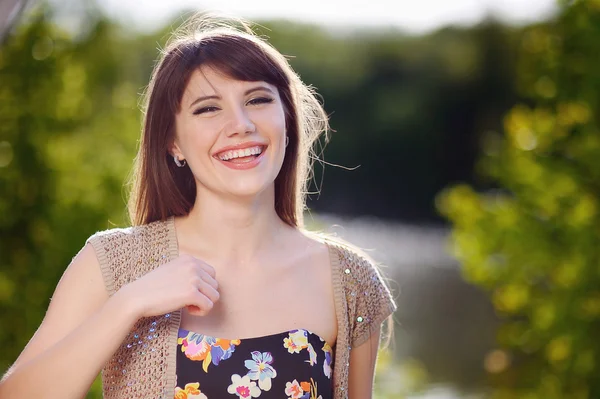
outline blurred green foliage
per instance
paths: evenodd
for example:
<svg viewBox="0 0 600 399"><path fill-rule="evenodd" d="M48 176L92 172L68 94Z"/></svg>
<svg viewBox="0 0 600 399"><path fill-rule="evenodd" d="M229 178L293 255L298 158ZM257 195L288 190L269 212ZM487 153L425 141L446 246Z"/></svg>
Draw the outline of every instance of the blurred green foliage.
<svg viewBox="0 0 600 399"><path fill-rule="evenodd" d="M84 39L75 40L48 21L48 15L40 10L16 30L0 51L0 189L3 193L0 202L0 322L0 369L5 370L15 359L40 323L54 288L65 267L83 245L86 237L98 229L110 227L106 219L122 225L126 219L121 194L124 179L134 153L139 129L136 88L141 86L140 82L120 73L122 64L131 60L126 49L117 45L119 41L115 28L106 20L97 21Z"/></svg>
<svg viewBox="0 0 600 399"><path fill-rule="evenodd" d="M597 195L594 165L599 145L594 127L598 73L594 70L596 13L581 11L591 5L581 3L567 10L556 24L544 24L523 30L506 27L492 21L469 29L447 28L426 36L412 37L396 32L360 32L337 35L318 27L271 21L262 32L286 55L305 81L316 86L323 97L335 132L325 160L347 166L363 165L354 172L328 167L320 200L310 204L319 211L377 214L389 218L431 220L434 194L451 181L476 182L471 170L482 140L488 156L480 165L506 189L484 197L463 185L440 197L441 208L456 224L456 246L469 279L494 290L495 302L503 312L520 317L499 334L504 343L524 342L530 353L496 380L505 386L520 386L524 375L537 385L537 370L546 370L545 381L569 382L571 366L557 371L537 367L547 361L534 355L549 352L560 366L577 357L578 370L596 370L594 345L585 350L580 335L570 333L569 326L592 329L600 298L590 287L595 281L591 275ZM98 14L83 16L85 32L72 33L54 25L50 8L39 8L18 25L0 48L0 313L0 371L12 364L39 324L61 273L89 236L97 230L127 224L124 183L134 158L141 124L138 101L171 25L148 35L130 31ZM429 377L423 365L415 359L397 366L384 356L378 378L380 397L395 397L423 389ZM506 120L506 139L489 132L502 129L502 116L519 99L518 86L525 104L512 110ZM408 375L402 388L393 382L396 375ZM538 332L531 326L532 314L545 329ZM587 319L572 319L580 316L572 309L585 309ZM97 382L89 397L100 397ZM517 64L517 49L525 54Z"/></svg>
<svg viewBox="0 0 600 399"><path fill-rule="evenodd" d="M600 323L600 227L599 211L600 189L600 1L584 0L565 3L559 17L552 23L528 27L521 38L518 68L518 87L526 100L509 111L504 119L504 134L489 132L483 140L484 155L477 169L499 186L482 194L467 185L455 186L441 193L438 199L438 208L454 225L450 248L463 265L464 276L470 281L490 291L497 313L505 320L497 338L501 347L484 361L493 387L491 398L563 399L600 398L600 342L598 338Z"/></svg>

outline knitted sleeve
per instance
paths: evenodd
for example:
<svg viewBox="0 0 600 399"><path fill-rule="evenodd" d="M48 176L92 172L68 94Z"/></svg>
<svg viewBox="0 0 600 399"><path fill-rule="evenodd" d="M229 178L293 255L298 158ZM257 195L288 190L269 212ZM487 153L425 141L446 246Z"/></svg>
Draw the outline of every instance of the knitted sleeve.
<svg viewBox="0 0 600 399"><path fill-rule="evenodd" d="M176 378L175 374L177 335L180 317L179 310L164 315L139 319L108 362L102 368L103 399L140 398L167 398L172 396ZM165 222L159 222L123 229L114 229L98 232L87 240L93 247L98 258L107 291L111 296L125 285L141 277L145 274L176 257L177 253L176 240L172 228L172 220Z"/></svg>
<svg viewBox="0 0 600 399"><path fill-rule="evenodd" d="M169 261L169 255L173 255L173 244L170 242L166 223L155 223L122 229L116 228L96 233L87 240L93 247L99 262L105 285L109 295L113 295L123 286L135 280L159 265Z"/></svg>
<svg viewBox="0 0 600 399"><path fill-rule="evenodd" d="M131 244L132 229L118 229L116 228L98 232L88 238L87 243L91 244L99 261L101 272L103 276L106 289L111 296L130 279L124 265L131 263L130 256L134 255L131 250Z"/></svg>
<svg viewBox="0 0 600 399"><path fill-rule="evenodd" d="M342 266L342 272L344 277L346 294L349 306L348 313L351 330L350 335L352 347L356 347L368 340L372 333L380 329L383 321L397 309L389 289L385 283L380 272L374 262L367 257L351 249L345 248L344 252L346 252Z"/></svg>

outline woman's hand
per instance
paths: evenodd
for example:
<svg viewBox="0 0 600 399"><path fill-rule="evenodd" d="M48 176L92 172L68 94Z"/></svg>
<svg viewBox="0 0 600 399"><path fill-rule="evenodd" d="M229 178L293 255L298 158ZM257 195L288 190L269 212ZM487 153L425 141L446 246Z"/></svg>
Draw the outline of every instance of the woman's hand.
<svg viewBox="0 0 600 399"><path fill-rule="evenodd" d="M201 260L189 255L182 255L174 260L159 267L136 280L122 287L115 296L131 307L136 318L157 316L186 307L191 315L202 316L207 315L219 299L218 284L215 278L215 272L214 268Z"/></svg>

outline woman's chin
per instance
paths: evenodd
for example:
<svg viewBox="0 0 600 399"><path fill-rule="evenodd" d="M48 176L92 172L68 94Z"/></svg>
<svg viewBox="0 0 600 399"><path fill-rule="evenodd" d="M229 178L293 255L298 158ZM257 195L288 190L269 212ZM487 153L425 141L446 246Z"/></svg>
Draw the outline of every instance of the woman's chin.
<svg viewBox="0 0 600 399"><path fill-rule="evenodd" d="M235 186L231 186L226 190L229 195L233 197L246 199L250 199L261 196L267 192L269 188L272 184L270 185L259 184L255 185L242 184Z"/></svg>

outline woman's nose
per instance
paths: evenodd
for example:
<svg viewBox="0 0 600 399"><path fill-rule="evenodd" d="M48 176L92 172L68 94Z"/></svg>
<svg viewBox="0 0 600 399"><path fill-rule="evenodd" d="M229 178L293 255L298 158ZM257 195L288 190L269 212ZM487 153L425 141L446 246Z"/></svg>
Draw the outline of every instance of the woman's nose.
<svg viewBox="0 0 600 399"><path fill-rule="evenodd" d="M255 126L249 116L247 111L242 107L232 109L230 113L229 111L227 126L226 129L226 133L229 137L237 134L242 135L249 133L255 132Z"/></svg>

